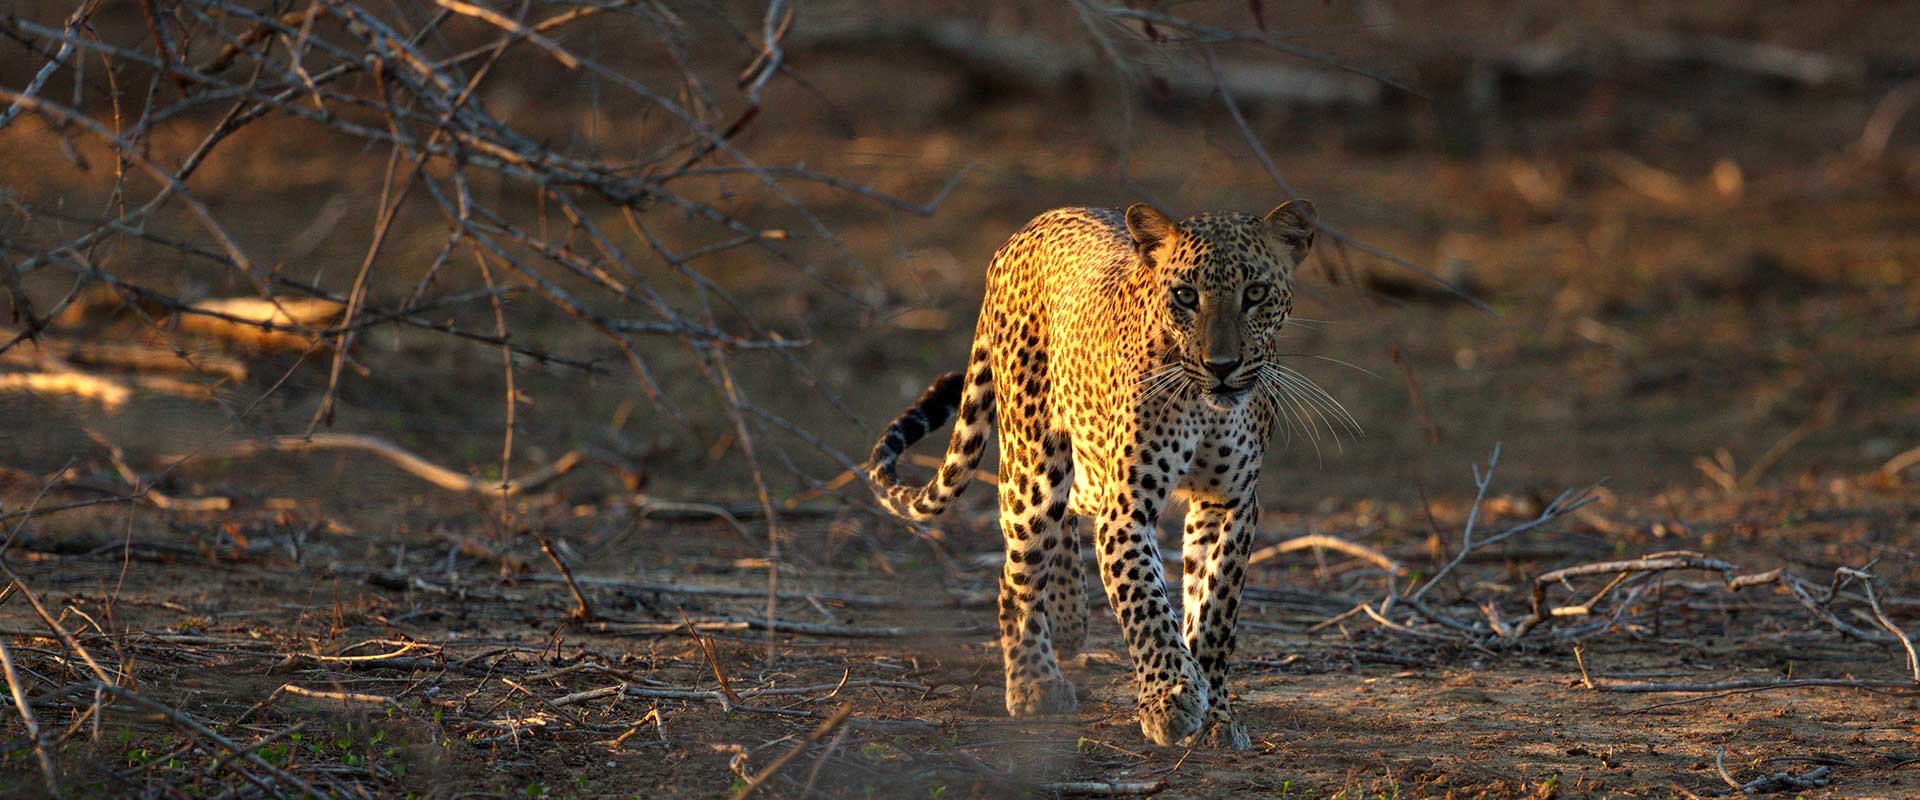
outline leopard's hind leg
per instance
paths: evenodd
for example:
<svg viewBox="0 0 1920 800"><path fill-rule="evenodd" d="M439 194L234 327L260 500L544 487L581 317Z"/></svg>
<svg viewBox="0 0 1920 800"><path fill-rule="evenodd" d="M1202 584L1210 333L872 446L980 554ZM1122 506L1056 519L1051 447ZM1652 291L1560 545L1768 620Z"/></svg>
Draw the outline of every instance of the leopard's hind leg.
<svg viewBox="0 0 1920 800"><path fill-rule="evenodd" d="M1059 659L1068 659L1078 654L1084 645L1088 623L1087 579L1081 536L1082 517L1069 512L1061 524L1062 547L1049 562L1049 575L1043 597L1051 627L1054 652Z"/></svg>
<svg viewBox="0 0 1920 800"><path fill-rule="evenodd" d="M1026 426L1002 426L1000 509L1006 559L1000 583L999 617L1006 683L1006 704L1010 715L1019 716L1068 712L1078 706L1074 691L1059 669L1054 637L1058 616L1050 601L1061 602L1061 593L1053 589L1058 564L1069 551L1063 532L1072 468L1071 453L1064 433L1036 431ZM1077 635L1084 637L1084 609Z"/></svg>

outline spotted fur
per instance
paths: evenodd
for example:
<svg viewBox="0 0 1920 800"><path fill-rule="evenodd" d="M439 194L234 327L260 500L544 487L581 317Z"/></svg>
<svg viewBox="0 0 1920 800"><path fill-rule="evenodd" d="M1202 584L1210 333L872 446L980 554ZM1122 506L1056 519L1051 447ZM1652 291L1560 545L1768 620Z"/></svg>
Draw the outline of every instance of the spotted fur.
<svg viewBox="0 0 1920 800"><path fill-rule="evenodd" d="M1007 555L1000 583L999 618L1008 711L1015 716L1065 712L1076 707L1075 693L1057 663L1080 649L1086 630L1085 571L1079 533L1083 517L1091 522L1098 572L1132 660L1142 732L1156 744L1171 744L1207 730L1215 742L1244 749L1249 737L1233 713L1225 684L1239 597L1258 510L1255 489L1267 441L1292 402L1273 342L1291 310L1293 272L1312 244L1312 206L1293 201L1262 217L1239 213L1204 214L1176 222L1146 204L1125 210L1068 208L1042 214L1013 237L993 258L968 369L943 376L881 435L869 466L883 505L906 518L928 519L942 512L966 487L981 457L990 425L999 427L999 502ZM1154 524L1170 499L1188 502L1183 542L1184 594L1178 623L1163 577ZM951 417L956 421L942 468L926 485L899 485L894 467L904 450Z"/></svg>

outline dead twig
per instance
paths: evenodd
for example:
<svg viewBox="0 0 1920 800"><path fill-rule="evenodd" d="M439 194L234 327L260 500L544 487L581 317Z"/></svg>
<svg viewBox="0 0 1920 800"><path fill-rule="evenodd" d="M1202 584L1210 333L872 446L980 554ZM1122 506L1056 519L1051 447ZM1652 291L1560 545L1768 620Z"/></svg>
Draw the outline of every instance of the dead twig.
<svg viewBox="0 0 1920 800"><path fill-rule="evenodd" d="M1598 691L1617 693L1715 693L1752 692L1811 687L1835 687L1868 689L1910 689L1913 685L1908 681L1874 680L1846 678L1800 678L1775 680L1748 680L1696 683L1597 683L1593 688Z"/></svg>
<svg viewBox="0 0 1920 800"><path fill-rule="evenodd" d="M316 433L309 438L293 435L242 441L223 446L210 447L197 453L162 455L157 460L174 463L195 459L246 457L262 453L299 453L330 450L360 451L377 456L394 466L429 483L446 490L493 496L515 496L541 487L571 472L589 458L585 452L578 450L570 451L544 467L532 471L504 483L463 474L433 463L384 439L360 434Z"/></svg>
<svg viewBox="0 0 1920 800"><path fill-rule="evenodd" d="M0 670L3 670L9 691L21 718L45 781L47 791L50 796L57 798L62 796L53 763L48 753L23 685L16 671L12 654L4 641L0 639Z"/></svg>
<svg viewBox="0 0 1920 800"><path fill-rule="evenodd" d="M1726 749L1724 745L1718 749L1714 763L1717 774L1733 793L1752 795L1827 787L1830 783L1830 765L1821 765L1798 776L1783 771L1763 776L1743 783L1736 781L1726 769L1724 763Z"/></svg>
<svg viewBox="0 0 1920 800"><path fill-rule="evenodd" d="M576 622L588 622L598 619L590 603L575 581L571 570L556 551L549 539L542 533L536 530L533 532L542 550L559 571L575 602L575 607L569 614L569 620Z"/></svg>
<svg viewBox="0 0 1920 800"><path fill-rule="evenodd" d="M1891 478L1900 476L1904 472L1916 465L1920 465L1920 447L1916 447L1896 455L1883 464L1878 471L1881 475Z"/></svg>
<svg viewBox="0 0 1920 800"><path fill-rule="evenodd" d="M1254 566L1274 559L1283 554L1313 549L1334 550L1373 564L1394 575L1403 576L1409 572L1407 567L1376 549L1337 537L1321 534L1310 534L1292 538L1257 550L1248 556L1247 565Z"/></svg>
<svg viewBox="0 0 1920 800"><path fill-rule="evenodd" d="M1920 79L1913 79L1901 84L1888 92L1877 105L1864 126L1854 149L1857 156L1868 163L1878 161L1884 154L1890 142L1894 130L1900 121L1916 103L1920 103Z"/></svg>
<svg viewBox="0 0 1920 800"><path fill-rule="evenodd" d="M1149 781L1129 781L1125 780L1107 781L1093 780L1043 783L1034 788L1040 791L1063 796L1088 796L1137 797L1154 795L1168 788L1166 779L1156 779Z"/></svg>
<svg viewBox="0 0 1920 800"><path fill-rule="evenodd" d="M873 638L933 637L967 635L968 629L941 630L932 628L927 630L888 626L850 626L757 617L753 618L723 618L691 621L692 630L700 632L712 632L758 630L771 632L830 637ZM597 622L587 628L592 631L614 635L667 635L689 631L687 623L653 623Z"/></svg>
<svg viewBox="0 0 1920 800"><path fill-rule="evenodd" d="M279 781L311 797L333 797L332 793L322 791L303 779L267 761L251 748L243 746L207 727L186 713L132 691L110 683L100 682L94 688L161 715L188 733L240 757ZM286 797L285 792L246 773L240 773L265 791L277 797Z"/></svg>
<svg viewBox="0 0 1920 800"><path fill-rule="evenodd" d="M731 796L733 800L743 800L756 792L791 762L813 745L840 726L850 716L853 709L853 705L843 703L836 708L827 719L814 729L808 736L770 763Z"/></svg>
<svg viewBox="0 0 1920 800"><path fill-rule="evenodd" d="M1475 528L1482 504L1498 463L1501 447L1496 443L1483 473L1479 465L1471 465L1476 486L1476 495L1462 530L1461 545L1455 556L1417 589L1406 597L1417 602L1441 580L1448 575L1473 552L1545 525L1598 499L1593 493L1601 484L1596 483L1581 489L1567 489L1544 507L1534 519L1515 525L1484 539L1475 539Z"/></svg>
<svg viewBox="0 0 1920 800"><path fill-rule="evenodd" d="M1838 393L1829 393L1821 399L1812 415L1769 447L1739 479L1735 487L1737 491L1749 491L1756 486L1761 478L1790 451L1809 435L1832 425L1838 415L1840 400Z"/></svg>
<svg viewBox="0 0 1920 800"><path fill-rule="evenodd" d="M725 699L728 705L743 705L742 699L732 688L728 677L720 662L711 642L707 637L701 635L690 618L682 611L680 615L685 629L694 639L715 678L720 693Z"/></svg>
<svg viewBox="0 0 1920 800"><path fill-rule="evenodd" d="M1898 639L1906 654L1908 670L1916 684L1920 684L1920 655L1916 655L1915 647L1906 633L1887 616L1874 589L1876 578L1865 571L1843 567L1838 570L1838 574L1849 576L1860 580L1868 601L1876 620L1894 636Z"/></svg>
<svg viewBox="0 0 1920 800"><path fill-rule="evenodd" d="M115 471L133 492L162 510L199 512L228 510L231 506L231 499L224 497L176 497L153 488L152 483L142 478L126 461L123 451L95 430L88 428L84 432L108 453L110 463Z"/></svg>

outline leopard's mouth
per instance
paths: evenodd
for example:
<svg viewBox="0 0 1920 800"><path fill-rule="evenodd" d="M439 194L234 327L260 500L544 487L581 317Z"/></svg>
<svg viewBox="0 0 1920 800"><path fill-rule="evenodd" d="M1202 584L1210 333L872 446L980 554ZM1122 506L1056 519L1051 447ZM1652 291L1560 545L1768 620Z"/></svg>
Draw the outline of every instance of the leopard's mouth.
<svg viewBox="0 0 1920 800"><path fill-rule="evenodd" d="M1205 389L1206 394L1211 397L1223 399L1235 398L1248 391L1257 381L1250 379L1236 385L1220 381Z"/></svg>

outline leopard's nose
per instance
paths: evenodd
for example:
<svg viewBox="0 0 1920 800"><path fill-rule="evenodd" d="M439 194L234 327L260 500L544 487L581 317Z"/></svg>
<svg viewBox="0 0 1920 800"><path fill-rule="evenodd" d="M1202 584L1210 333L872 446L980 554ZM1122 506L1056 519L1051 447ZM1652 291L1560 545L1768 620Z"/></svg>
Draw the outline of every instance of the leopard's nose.
<svg viewBox="0 0 1920 800"><path fill-rule="evenodd" d="M1206 368L1218 379L1224 382L1241 366L1242 360L1237 358L1230 360L1223 360L1207 359Z"/></svg>

